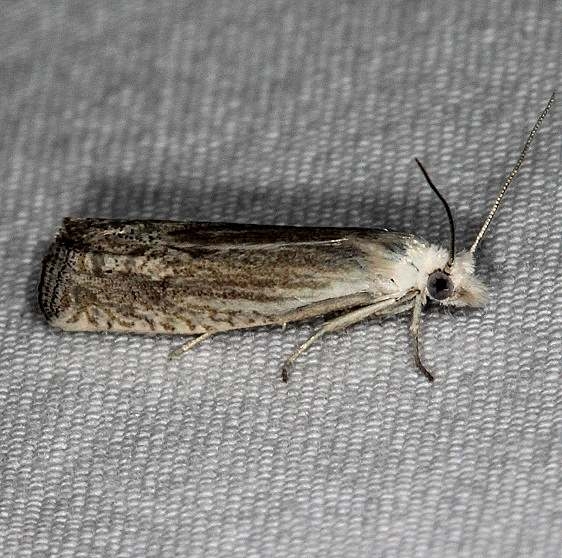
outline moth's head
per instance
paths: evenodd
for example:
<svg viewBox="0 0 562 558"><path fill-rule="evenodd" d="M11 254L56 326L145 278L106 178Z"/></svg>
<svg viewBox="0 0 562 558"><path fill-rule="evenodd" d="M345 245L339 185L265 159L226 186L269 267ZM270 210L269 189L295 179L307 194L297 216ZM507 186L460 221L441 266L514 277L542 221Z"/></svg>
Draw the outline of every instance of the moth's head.
<svg viewBox="0 0 562 558"><path fill-rule="evenodd" d="M429 299L444 305L457 306L481 306L487 299L486 287L474 276L474 255L498 209L505 194L520 168L531 144L554 101L555 93L553 92L546 106L540 114L525 143L517 161L502 185L498 195L468 251L457 254L455 250L455 228L452 213L446 201L432 182L419 160L415 159L431 188L440 200L446 212L449 221L450 241L448 251L432 245L427 246L422 258L413 266L416 270L418 295L415 299L411 329L414 339L414 355L416 363L425 376L432 382L433 377L422 362L419 352L419 331L421 316L421 305ZM410 257L410 264L416 258Z"/></svg>
<svg viewBox="0 0 562 558"><path fill-rule="evenodd" d="M438 190L429 177L425 169L419 160L415 159L429 185L440 200L446 212L449 221L450 241L448 251L432 248L428 251L426 259L426 268L427 278L425 286L425 297L444 305L455 306L481 306L487 301L487 291L485 285L474 275L474 261L473 250L456 254L455 249L455 228L452 213L445 199Z"/></svg>
<svg viewBox="0 0 562 558"><path fill-rule="evenodd" d="M465 306L478 307L483 305L487 300L487 288L474 274L474 258L470 252L464 252L457 255L452 264L440 267L429 273L425 288L425 293L427 298L438 303L449 306Z"/></svg>
<svg viewBox="0 0 562 558"><path fill-rule="evenodd" d="M474 276L474 255L501 203L502 199L519 170L531 143L554 101L555 92L553 92L546 106L540 114L533 128L529 134L518 160L501 187L498 195L472 245L468 251L456 255L455 248L455 228L452 213L445 199L433 183L424 167L419 160L415 159L427 182L442 203L449 221L450 241L449 246L448 257L438 251L428 260L432 262L427 270L427 282L425 288L425 297L445 305L464 306L481 306L487 299L486 287Z"/></svg>

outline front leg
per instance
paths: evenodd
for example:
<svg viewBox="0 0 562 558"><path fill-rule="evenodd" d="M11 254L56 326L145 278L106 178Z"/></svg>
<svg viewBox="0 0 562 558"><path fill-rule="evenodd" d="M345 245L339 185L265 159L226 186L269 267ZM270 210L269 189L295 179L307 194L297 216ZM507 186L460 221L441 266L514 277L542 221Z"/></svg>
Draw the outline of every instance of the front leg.
<svg viewBox="0 0 562 558"><path fill-rule="evenodd" d="M434 375L427 369L422 360L420 354L420 345L419 341L421 320L422 310L424 301L421 296L417 296L415 301L414 308L410 330L413 339L414 359L416 365L429 382L434 382Z"/></svg>

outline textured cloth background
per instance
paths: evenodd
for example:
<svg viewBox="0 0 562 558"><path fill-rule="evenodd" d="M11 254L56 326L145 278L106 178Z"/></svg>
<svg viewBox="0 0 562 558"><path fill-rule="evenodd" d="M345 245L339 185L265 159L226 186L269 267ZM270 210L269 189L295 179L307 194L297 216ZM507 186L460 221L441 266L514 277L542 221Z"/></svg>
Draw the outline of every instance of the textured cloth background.
<svg viewBox="0 0 562 558"><path fill-rule="evenodd" d="M561 102L556 103L479 254L480 274L491 287L491 302L483 310L426 313L423 350L438 379L431 386L414 370L405 317L364 324L325 338L298 361L288 386L280 381L280 362L321 322L219 335L179 361L167 361L178 338L59 333L45 325L34 303L41 258L61 219L67 215L162 218L310 225L384 226L414 231L434 241L447 241L445 216L412 160L419 155L455 210L460 245L470 243L505 174L516 159L527 132L562 76L561 2L453 2L282 0L276 1L90 2L3 1L0 27L0 556L209 557L519 556L553 557L562 555L562 397Z"/></svg>

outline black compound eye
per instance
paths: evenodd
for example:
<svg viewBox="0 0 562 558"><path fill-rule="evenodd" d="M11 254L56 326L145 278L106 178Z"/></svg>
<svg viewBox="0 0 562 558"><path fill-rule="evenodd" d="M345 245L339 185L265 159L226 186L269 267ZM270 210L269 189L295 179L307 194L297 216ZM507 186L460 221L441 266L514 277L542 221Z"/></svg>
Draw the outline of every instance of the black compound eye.
<svg viewBox="0 0 562 558"><path fill-rule="evenodd" d="M434 272L429 276L427 286L428 293L431 298L437 300L443 300L449 297L453 294L454 286L449 274L439 270Z"/></svg>

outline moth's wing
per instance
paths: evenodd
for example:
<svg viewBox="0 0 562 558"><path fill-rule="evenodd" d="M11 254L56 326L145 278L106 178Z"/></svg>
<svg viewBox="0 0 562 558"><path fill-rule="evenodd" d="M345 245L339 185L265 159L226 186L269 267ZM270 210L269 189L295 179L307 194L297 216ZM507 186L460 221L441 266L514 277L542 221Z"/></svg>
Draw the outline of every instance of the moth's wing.
<svg viewBox="0 0 562 558"><path fill-rule="evenodd" d="M64 329L125 331L192 334L274 324L309 317L313 308L334 310L365 304L392 288L383 258L397 258L408 235L379 230L263 226L216 223L184 223L165 221L121 221L101 219L67 219L45 260L40 290L40 305L49 322ZM381 267L379 275L373 272L373 265Z"/></svg>

